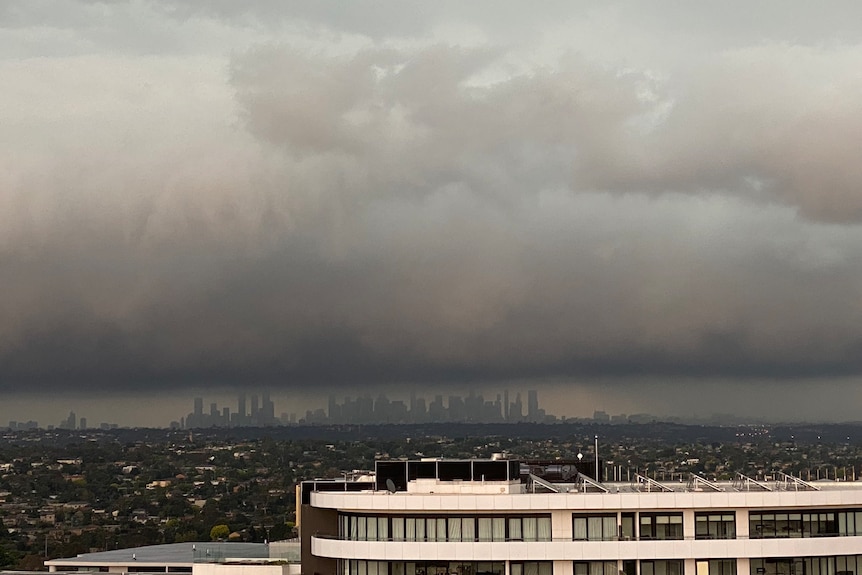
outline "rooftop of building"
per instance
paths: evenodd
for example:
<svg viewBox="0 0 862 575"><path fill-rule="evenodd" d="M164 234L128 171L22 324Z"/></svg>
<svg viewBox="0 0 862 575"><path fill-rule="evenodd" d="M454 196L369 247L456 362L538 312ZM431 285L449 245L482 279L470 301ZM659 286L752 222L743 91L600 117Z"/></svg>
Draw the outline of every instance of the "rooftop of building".
<svg viewBox="0 0 862 575"><path fill-rule="evenodd" d="M75 557L49 560L45 562L46 566L58 568L72 568L125 565L134 565L138 567L191 567L196 563L215 562L219 563L270 560L299 560L299 543L294 541L267 543L224 542L189 542L157 545L80 554Z"/></svg>
<svg viewBox="0 0 862 575"><path fill-rule="evenodd" d="M462 460L432 459L410 460L380 460L375 463L375 471L333 480L315 480L303 483L303 503L311 491L339 491L352 492L387 491L393 494L414 494L433 493L439 495L452 494L589 493L736 492L760 492L862 490L862 481L806 480L780 471L752 476L737 472L731 480L714 480L695 474L683 475L677 474L670 482L634 472L619 475L616 481L599 481L595 479L595 461L525 461L496 458Z"/></svg>

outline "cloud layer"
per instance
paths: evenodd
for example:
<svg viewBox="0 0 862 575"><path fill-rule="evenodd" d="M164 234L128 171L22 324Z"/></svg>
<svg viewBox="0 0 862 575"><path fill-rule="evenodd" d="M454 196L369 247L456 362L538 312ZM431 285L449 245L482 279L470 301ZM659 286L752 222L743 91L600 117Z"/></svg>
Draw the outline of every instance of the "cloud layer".
<svg viewBox="0 0 862 575"><path fill-rule="evenodd" d="M147 4L78 4L59 13L51 4L12 2L0 17L0 73L8 80L0 108L0 389L119 389L141 385L335 384L410 381L451 383L519 378L600 376L829 378L860 373L862 340L862 169L855 156L862 145L862 43L845 22L812 21L805 30L785 15L762 33L711 14L683 11L669 22L621 3L594 11L529 14L504 4L494 25L469 8L452 5L405 12L396 4L389 28L368 12L346 15L327 4Z"/></svg>

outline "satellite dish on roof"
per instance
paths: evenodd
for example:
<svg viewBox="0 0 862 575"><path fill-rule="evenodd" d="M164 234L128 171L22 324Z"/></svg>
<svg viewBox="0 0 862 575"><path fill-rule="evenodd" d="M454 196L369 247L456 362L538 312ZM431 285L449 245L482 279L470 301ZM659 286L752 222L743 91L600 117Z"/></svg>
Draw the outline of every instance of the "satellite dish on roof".
<svg viewBox="0 0 862 575"><path fill-rule="evenodd" d="M394 493L397 491L396 486L394 482L391 478L387 478L386 481L386 485L387 489L390 493Z"/></svg>

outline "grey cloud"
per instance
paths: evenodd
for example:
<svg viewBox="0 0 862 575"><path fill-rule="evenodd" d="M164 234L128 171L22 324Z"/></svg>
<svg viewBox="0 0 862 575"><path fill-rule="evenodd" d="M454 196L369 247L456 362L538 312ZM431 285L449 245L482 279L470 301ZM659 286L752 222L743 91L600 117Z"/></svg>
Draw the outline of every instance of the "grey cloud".
<svg viewBox="0 0 862 575"><path fill-rule="evenodd" d="M674 377L827 377L860 373L860 286L856 145L855 47L792 47L776 44L711 53L685 76L614 67L569 49L562 58L504 75L518 50L505 44L470 47L425 40L407 45L378 41L338 55L285 42L264 43L233 58L224 92L206 83L221 80L216 64L183 83L184 60L132 60L134 67L93 89L47 73L66 101L38 100L68 107L69 113L41 114L26 107L34 67L12 67L21 80L6 98L26 113L1 145L14 154L1 161L0 219L0 387L107 389L128 385L277 383L284 384L412 381L443 382L579 376ZM91 57L69 61L68 78L123 68L115 59Z"/></svg>

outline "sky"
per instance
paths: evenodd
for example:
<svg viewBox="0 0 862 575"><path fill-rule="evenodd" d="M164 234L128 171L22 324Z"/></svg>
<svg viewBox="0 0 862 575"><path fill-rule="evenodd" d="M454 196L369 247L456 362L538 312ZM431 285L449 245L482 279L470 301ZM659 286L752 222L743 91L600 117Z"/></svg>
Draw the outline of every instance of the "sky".
<svg viewBox="0 0 862 575"><path fill-rule="evenodd" d="M72 403L147 422L165 419L158 402L262 388L305 402L331 392L376 395L378 389L500 389L504 386L539 387L551 413L585 415L595 410L666 413L758 413L769 417L859 420L862 352L862 6L855 2L545 2L540 9L520 2L83 1L7 0L0 4L0 420L55 416Z"/></svg>

